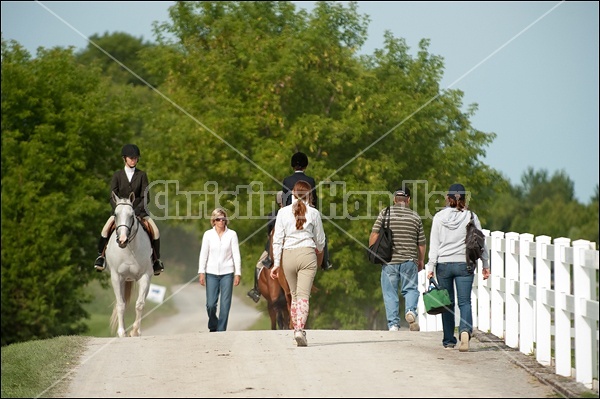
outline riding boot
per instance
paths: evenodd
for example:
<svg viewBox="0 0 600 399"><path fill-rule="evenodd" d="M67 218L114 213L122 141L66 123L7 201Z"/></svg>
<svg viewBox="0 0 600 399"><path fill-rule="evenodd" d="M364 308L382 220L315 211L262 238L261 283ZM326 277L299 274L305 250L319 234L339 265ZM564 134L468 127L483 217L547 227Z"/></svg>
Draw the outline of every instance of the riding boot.
<svg viewBox="0 0 600 399"><path fill-rule="evenodd" d="M304 330L305 326L309 313L309 299L302 299L298 298L296 302L296 314L297 320L296 325L296 329L300 330Z"/></svg>
<svg viewBox="0 0 600 399"><path fill-rule="evenodd" d="M258 303L260 299L260 294L258 290L258 276L260 272L260 269L256 268L255 267L254 280L254 287L246 294L256 303Z"/></svg>
<svg viewBox="0 0 600 399"><path fill-rule="evenodd" d="M101 236L98 242L98 256L95 261L94 266L96 270L96 271L101 272L105 269L105 265L104 250L106 245L108 241L108 238Z"/></svg>
<svg viewBox="0 0 600 399"><path fill-rule="evenodd" d="M297 302L293 300L292 300L290 308L290 321L291 319L293 329L296 330L298 329L297 324Z"/></svg>
<svg viewBox="0 0 600 399"><path fill-rule="evenodd" d="M154 253L154 261L153 265L154 275L156 276L160 275L161 272L164 272L164 266L161 260L160 259L160 237L159 239L153 240L152 245Z"/></svg>
<svg viewBox="0 0 600 399"><path fill-rule="evenodd" d="M321 266L322 270L326 271L330 270L334 267L333 266L329 259L328 242L327 238L326 237L323 256L323 260Z"/></svg>

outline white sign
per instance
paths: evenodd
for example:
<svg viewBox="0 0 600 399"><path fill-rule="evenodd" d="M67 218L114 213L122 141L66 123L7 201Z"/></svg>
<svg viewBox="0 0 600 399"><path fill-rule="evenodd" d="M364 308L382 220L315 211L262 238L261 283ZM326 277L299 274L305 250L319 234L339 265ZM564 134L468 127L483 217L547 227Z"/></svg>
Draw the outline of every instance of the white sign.
<svg viewBox="0 0 600 399"><path fill-rule="evenodd" d="M147 300L158 303L163 303L166 292L166 287L164 286L154 284L150 284L149 292L147 296Z"/></svg>

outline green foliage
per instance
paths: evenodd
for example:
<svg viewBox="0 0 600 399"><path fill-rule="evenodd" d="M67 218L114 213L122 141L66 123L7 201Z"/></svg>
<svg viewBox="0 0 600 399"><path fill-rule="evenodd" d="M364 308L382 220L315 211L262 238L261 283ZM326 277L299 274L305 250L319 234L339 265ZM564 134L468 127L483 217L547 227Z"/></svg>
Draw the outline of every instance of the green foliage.
<svg viewBox="0 0 600 399"><path fill-rule="evenodd" d="M150 52L155 45L148 42L143 42L143 38L136 38L124 32L118 32L110 33L106 32L101 36L96 34L89 37L89 43L86 48L77 55L78 61L86 65L90 66L94 65L100 68L103 74L112 78L113 82L120 84L127 84L143 86L147 84L154 86L158 86L162 81L162 77L156 75L149 72L145 66L143 60L143 53Z"/></svg>
<svg viewBox="0 0 600 399"><path fill-rule="evenodd" d="M337 209L338 217L325 222L333 263L339 266L334 274L318 275L315 285L320 289L311 306L314 325L323 328L373 326L384 322L378 272L367 264L364 254L373 219L383 202L368 204L365 196L345 197L345 192L390 192L404 180L422 180L419 190L444 190L459 179L477 193L478 201L484 202L492 193L484 189L499 176L479 160L495 135L475 130L468 121L475 108L463 113L460 90L441 91L439 85L443 70L442 58L427 53L428 41L423 40L416 57L411 56L405 42L387 33L385 49L370 57L354 57L366 38L367 18L358 14L355 3L318 2L312 13L296 12L294 5L286 2L180 2L171 8L172 23L159 26L158 35L174 37L170 51L163 42L149 69L162 70L168 76L161 90L169 96L144 133L150 144L148 162L155 178L176 181L171 187L165 187L167 212L187 220L204 218L218 205L239 213L232 226L252 252L252 268L260 253L266 219L241 217L248 215L266 215L272 207L250 200L252 191L278 191L285 176L291 173L289 158L298 149L307 153L310 161L308 173L322 183L321 191L338 190L333 196L320 192L322 210ZM423 191L414 204L422 215L432 206ZM343 215L354 202L360 204L352 219ZM225 193L220 198L207 192ZM184 191L196 193L186 197Z"/></svg>
<svg viewBox="0 0 600 399"><path fill-rule="evenodd" d="M505 192L500 192L491 206L486 228L499 231L508 232L530 233L535 236L546 235L553 238L566 237L572 240L583 239L599 244L599 225L598 196L593 197L588 205L584 205L575 200L574 191L574 184L564 171L556 172L550 178L547 170L535 171L531 167L522 175L522 185L511 187Z"/></svg>
<svg viewBox="0 0 600 399"><path fill-rule="evenodd" d="M3 43L2 48L2 235L2 345L32 339L42 339L60 335L78 334L86 330L81 319L87 316L81 305L89 300L83 287L90 280L98 233L108 213L108 170L115 169L116 138L127 137L123 130L128 118L127 96L112 96L106 81L93 69L86 68L76 62L71 50L40 50L34 60L19 45Z"/></svg>
<svg viewBox="0 0 600 399"><path fill-rule="evenodd" d="M254 267L265 243L267 214L276 208L274 199L284 177L292 173L288 160L295 151L304 151L310 159L307 173L315 178L334 271L317 274L309 322L312 328L385 328L385 313L381 293L379 268L368 263L364 252L377 211L391 202L390 193L404 181L412 185L412 206L423 218L427 236L433 215L442 205L449 184L463 182L470 192L469 206L480 215L485 229L583 238L598 242L598 186L589 206L574 201L573 184L564 173L525 172L522 186L512 186L500 173L484 164L485 148L493 142L496 134L479 131L470 124L478 105L464 105L462 91L441 89L444 59L428 52L429 40L423 38L413 56L404 39L385 33L384 47L367 56L356 56L366 39L368 17L358 14L356 3L318 2L310 14L289 2L177 2L169 9L171 20L155 27L157 46L119 32L90 38L106 52L92 45L76 56L68 49L39 50L35 60L16 43L2 43L2 344L86 331L85 318L92 313L91 323L103 328L86 287L96 278L107 287L105 276L96 276L92 268L98 232L109 214L108 182L115 169L123 167L118 153L125 142L136 142L143 152L140 167L148 173L154 200L148 205L163 235L162 258L173 259L168 272L185 280L195 277L201 234L210 227L208 216L217 205L226 208L233 217L230 225L240 236L244 285L252 286ZM145 88L138 76L155 87Z"/></svg>

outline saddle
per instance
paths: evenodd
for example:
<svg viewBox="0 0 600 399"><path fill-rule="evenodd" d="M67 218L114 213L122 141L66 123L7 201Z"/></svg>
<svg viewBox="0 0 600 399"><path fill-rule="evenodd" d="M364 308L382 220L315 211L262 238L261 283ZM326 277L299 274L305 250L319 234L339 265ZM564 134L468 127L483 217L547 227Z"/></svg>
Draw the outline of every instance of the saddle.
<svg viewBox="0 0 600 399"><path fill-rule="evenodd" d="M141 225L143 229L148 235L150 239L151 243L155 242L154 241L154 233L152 227L149 222L141 217L137 216L136 216ZM110 225L108 233L108 237L110 237L116 228L114 219ZM103 256L105 256L106 246L105 244L105 246L102 255ZM154 255L155 251L152 251L152 258L155 259Z"/></svg>

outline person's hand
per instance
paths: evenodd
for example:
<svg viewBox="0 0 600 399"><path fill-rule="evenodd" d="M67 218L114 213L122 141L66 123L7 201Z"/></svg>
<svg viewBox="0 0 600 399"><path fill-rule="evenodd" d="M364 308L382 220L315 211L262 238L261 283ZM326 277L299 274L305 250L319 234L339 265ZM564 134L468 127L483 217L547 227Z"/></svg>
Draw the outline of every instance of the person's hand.
<svg viewBox="0 0 600 399"><path fill-rule="evenodd" d="M417 263L418 268L418 272L419 272L424 269L424 260L419 260Z"/></svg>
<svg viewBox="0 0 600 399"><path fill-rule="evenodd" d="M205 275L204 273L200 273L199 276L199 281L202 286L205 286Z"/></svg>
<svg viewBox="0 0 600 399"><path fill-rule="evenodd" d="M270 272L270 277L275 280L278 279L279 272L279 268L281 267L277 266L278 267L273 266Z"/></svg>
<svg viewBox="0 0 600 399"><path fill-rule="evenodd" d="M234 278L234 286L238 286L240 282L240 275L235 275Z"/></svg>
<svg viewBox="0 0 600 399"><path fill-rule="evenodd" d="M489 268L486 268L482 269L482 274L483 280L487 280L490 276L490 270Z"/></svg>
<svg viewBox="0 0 600 399"><path fill-rule="evenodd" d="M434 274L433 271L427 273L427 278L428 280L432 278Z"/></svg>

